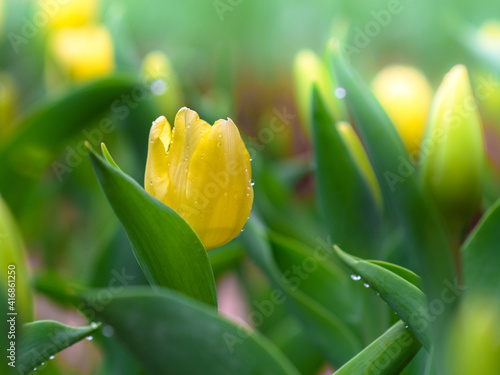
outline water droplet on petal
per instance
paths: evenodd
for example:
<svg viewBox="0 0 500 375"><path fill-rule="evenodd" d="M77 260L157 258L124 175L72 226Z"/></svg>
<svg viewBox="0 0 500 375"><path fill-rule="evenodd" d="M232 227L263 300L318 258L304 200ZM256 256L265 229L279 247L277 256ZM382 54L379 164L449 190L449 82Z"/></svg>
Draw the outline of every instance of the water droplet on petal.
<svg viewBox="0 0 500 375"><path fill-rule="evenodd" d="M353 274L350 275L352 276L350 276L352 280L357 281L359 281L361 278L361 276Z"/></svg>
<svg viewBox="0 0 500 375"><path fill-rule="evenodd" d="M252 180L250 180L250 185L253 186L255 185L255 182Z"/></svg>
<svg viewBox="0 0 500 375"><path fill-rule="evenodd" d="M53 355L52 355L48 358L51 360L52 360L56 357Z"/></svg>

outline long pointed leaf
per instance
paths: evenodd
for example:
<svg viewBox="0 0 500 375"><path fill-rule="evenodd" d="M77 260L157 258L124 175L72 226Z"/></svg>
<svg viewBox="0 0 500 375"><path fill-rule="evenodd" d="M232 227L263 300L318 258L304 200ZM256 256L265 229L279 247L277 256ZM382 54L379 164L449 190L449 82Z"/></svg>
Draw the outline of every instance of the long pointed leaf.
<svg viewBox="0 0 500 375"><path fill-rule="evenodd" d="M151 284L173 289L213 306L217 306L215 283L213 274L205 248L196 234L186 221L173 210L149 194L131 178L105 161L101 156L92 151L90 155L91 161L102 188L115 213L123 225L131 242L134 253L143 271Z"/></svg>
<svg viewBox="0 0 500 375"><path fill-rule="evenodd" d="M464 275L468 292L490 293L500 302L500 273L498 267L500 263L500 253L499 249L500 239L500 199L484 216L473 232L468 238L463 247L463 253Z"/></svg>
<svg viewBox="0 0 500 375"><path fill-rule="evenodd" d="M0 160L2 160L0 171L0 190L11 207L16 211L25 201L25 193L36 185L36 181L66 146L69 141L79 135L83 136L82 132L89 123L110 109L115 101L120 100L120 96L136 87L139 83L129 76L117 75L100 79L85 85L62 92L57 97L48 99L36 106L15 126L14 130L6 139L2 139L0 143ZM64 173L64 166L60 173ZM71 169L67 164L65 168Z"/></svg>
<svg viewBox="0 0 500 375"><path fill-rule="evenodd" d="M429 318L427 308L425 295L414 285L398 275L380 266L358 258L355 258L344 252L340 248L335 247L336 253L340 259L358 275L362 278L366 285L378 292L380 295L399 316L404 322L410 326L412 330L424 347L430 349L430 341L428 328Z"/></svg>
<svg viewBox="0 0 500 375"><path fill-rule="evenodd" d="M332 236L334 242L346 248L352 249L360 256L366 257L376 249L377 237L380 232L381 216L367 182L362 176L335 126L335 120L330 117L316 89L314 88L312 98L313 106L312 135L314 146L316 165L315 176L319 203L324 215L327 228Z"/></svg>
<svg viewBox="0 0 500 375"><path fill-rule="evenodd" d="M64 349L92 335L95 331L99 329L100 324L93 324L83 327L70 327L54 321L35 321L37 322L28 323L23 326L22 336L17 357L16 367L20 374L30 374L35 368L48 361L55 355Z"/></svg>
<svg viewBox="0 0 500 375"><path fill-rule="evenodd" d="M410 330L406 329L403 322L398 322L385 333L376 340L345 365L335 372L335 375L363 375L367 374L374 375L398 375L415 355L420 348L419 342L413 335Z"/></svg>
<svg viewBox="0 0 500 375"><path fill-rule="evenodd" d="M108 304L94 311L98 317L108 324L112 326L117 336L150 374L195 375L250 374L273 375L299 375L297 371L283 355L266 339L255 332L250 331L227 320L205 305L170 290L160 288L155 291L145 287L135 287L112 297ZM82 296L87 305L98 296L99 291L91 291Z"/></svg>

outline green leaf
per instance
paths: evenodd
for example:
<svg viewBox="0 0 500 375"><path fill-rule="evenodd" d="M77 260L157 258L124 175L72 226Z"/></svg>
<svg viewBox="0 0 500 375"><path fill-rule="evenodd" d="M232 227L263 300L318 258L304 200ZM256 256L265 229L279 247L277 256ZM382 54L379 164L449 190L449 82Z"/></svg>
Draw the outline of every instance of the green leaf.
<svg viewBox="0 0 500 375"><path fill-rule="evenodd" d="M356 275L359 275L368 286L380 294L380 295L399 316L405 323L409 325L419 340L426 349L430 349L430 340L428 332L428 326L429 318L425 296L421 290L403 278L387 269L380 266L358 258L353 257L344 252L340 248L335 247L336 254L347 266L351 268Z"/></svg>
<svg viewBox="0 0 500 375"><path fill-rule="evenodd" d="M364 257L372 255L377 247L377 237L380 232L381 216L369 186L352 158L348 149L335 126L335 120L330 117L315 86L312 93L312 106L313 110L312 129L316 166L315 177L318 195L319 205L323 212L326 226L334 241Z"/></svg>
<svg viewBox="0 0 500 375"><path fill-rule="evenodd" d="M347 363L334 373L337 375L363 375L367 374L374 375L396 375L400 373L416 354L420 348L420 344L410 330L406 329L404 323L400 321L393 326L386 332Z"/></svg>
<svg viewBox="0 0 500 375"><path fill-rule="evenodd" d="M346 89L346 99L347 105L366 147L380 185L385 202L396 222L403 227L407 248L411 255L418 263L426 294L430 300L439 299L445 282L454 282L456 275L451 247L445 234L442 221L438 218L435 208L431 205L429 197L424 193L416 180L416 169L413 165L404 145L391 121L374 96L337 50L334 54L333 63L340 85ZM436 327L444 326L455 306L457 301L445 304L444 312L435 319Z"/></svg>
<svg viewBox="0 0 500 375"><path fill-rule="evenodd" d="M16 367L21 375L32 373L33 369L50 360L50 357L91 335L100 328L100 324L94 323L88 326L80 327L70 327L54 321L35 321L37 322L28 323L23 326L22 336L17 354L17 360Z"/></svg>
<svg viewBox="0 0 500 375"><path fill-rule="evenodd" d="M292 284L297 284L298 290L319 303L326 309L354 327L361 321L361 295L346 273L336 262L337 258L333 256L331 249L320 249L318 244L316 253L307 246L293 239L278 234L270 231L269 238L273 252L275 263L279 268L284 277Z"/></svg>
<svg viewBox="0 0 500 375"><path fill-rule="evenodd" d="M111 206L124 227L131 243L133 251L144 273L152 285L162 286L176 290L184 294L213 306L217 306L217 301L214 277L205 248L194 231L179 214L149 194L131 178L119 170L112 166L92 150L89 155L101 186Z"/></svg>
<svg viewBox="0 0 500 375"><path fill-rule="evenodd" d="M391 272L399 276L412 284L421 290L423 287L421 278L413 272L407 269L394 264L382 261L372 260L365 260L368 262L386 269Z"/></svg>
<svg viewBox="0 0 500 375"><path fill-rule="evenodd" d="M0 194L0 276L2 280L0 284L0 295L8 295L8 282L14 282L16 299L15 302L15 308L18 315L18 321L27 322L33 320L33 301L26 264L26 259L23 242L21 235L16 224L13 216ZM6 304L5 300L1 302Z"/></svg>
<svg viewBox="0 0 500 375"><path fill-rule="evenodd" d="M478 292L481 294L491 294L500 302L500 273L498 267L500 260L500 253L499 249L500 239L500 200L498 200L495 205L488 210L476 227L463 246L463 266L465 282L468 293Z"/></svg>
<svg viewBox="0 0 500 375"><path fill-rule="evenodd" d="M94 310L98 317L113 327L117 336L150 374L182 374L199 375L241 374L298 375L297 371L282 354L266 339L255 332L250 331L229 321L207 306L168 289L160 288L153 290L143 287L128 288L121 293L113 296L103 308ZM99 291L89 291L82 296L84 304L92 306L90 302L99 295Z"/></svg>
<svg viewBox="0 0 500 375"><path fill-rule="evenodd" d="M37 180L66 146L68 142L78 136L86 136L82 132L90 122L97 119L105 112L110 110L113 102L120 99L122 94L131 90L139 83L129 76L116 75L100 79L88 84L70 89L55 97L47 99L35 107L14 127L14 131L0 143L0 158L2 165L0 172L0 190L11 207L16 210L25 202L25 195L28 190L35 187ZM66 165L57 168L72 168ZM59 172L63 173L64 169Z"/></svg>
<svg viewBox="0 0 500 375"><path fill-rule="evenodd" d="M247 223L244 231L240 237L246 245L246 249L250 257L264 273L275 290L285 295L285 302L291 311L305 327L310 339L324 355L331 364L338 366L344 363L361 350L361 344L359 339L351 329L337 316L304 293L297 289L297 285L286 281L286 275L282 274L275 263L265 230L253 214Z"/></svg>

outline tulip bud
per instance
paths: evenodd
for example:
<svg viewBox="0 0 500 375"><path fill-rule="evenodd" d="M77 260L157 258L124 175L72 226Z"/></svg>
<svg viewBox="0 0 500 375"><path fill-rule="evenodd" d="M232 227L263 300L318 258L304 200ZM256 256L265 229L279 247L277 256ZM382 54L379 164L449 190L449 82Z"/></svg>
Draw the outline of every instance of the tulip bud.
<svg viewBox="0 0 500 375"><path fill-rule="evenodd" d="M39 3L40 11L49 14L47 26L49 30L55 30L65 28L70 28L79 27L91 24L95 21L99 5L97 0L70 0L49 2L45 0L40 0Z"/></svg>
<svg viewBox="0 0 500 375"><path fill-rule="evenodd" d="M496 375L500 373L500 325L498 317L500 316L500 310L498 306L491 297L485 297L473 296L473 298L467 298L463 303L452 328L447 347L448 353L449 374L458 375Z"/></svg>
<svg viewBox="0 0 500 375"><path fill-rule="evenodd" d="M11 275L15 274L15 304L12 305L14 310L9 312L17 312L22 322L28 322L32 320L32 297L26 270L23 245L21 238L10 211L0 195L0 275L1 279L0 284L0 296L4 297L8 295L10 286L7 283L9 274ZM5 305L8 301L2 301Z"/></svg>
<svg viewBox="0 0 500 375"><path fill-rule="evenodd" d="M483 131L480 118L470 84L467 69L462 65L457 65L445 76L432 104L429 125L421 155L422 159L422 176L424 184L444 216L453 227L461 227L468 222L478 207L482 193L483 167L485 159L485 149L483 139Z"/></svg>
<svg viewBox="0 0 500 375"><path fill-rule="evenodd" d="M422 141L425 134L426 124L432 97L432 90L425 76L419 71L411 67L395 65L387 67L378 73L374 79L372 85L372 89L374 94L392 121L404 143L408 151L412 154L418 153Z"/></svg>
<svg viewBox="0 0 500 375"><path fill-rule="evenodd" d="M159 51L153 51L146 55L143 61L142 68L142 74L143 78L150 86L158 107L167 117L174 116L177 109L181 107L181 104L184 100L176 74L167 56L163 53Z"/></svg>
<svg viewBox="0 0 500 375"><path fill-rule="evenodd" d="M107 75L114 69L114 55L112 39L107 29L103 27L93 26L85 26L87 27L62 29L55 32L50 38L48 48L49 48L48 81L49 85L56 84L63 82L70 82L85 81Z"/></svg>
<svg viewBox="0 0 500 375"><path fill-rule="evenodd" d="M200 119L197 113L187 108L182 108L176 115L173 131L163 115L154 122L150 132L149 146L145 178L145 190L173 209L186 220L197 234L207 250L220 246L228 242L239 234L248 218L253 200L253 190L251 176L250 157L233 120L219 120L212 126Z"/></svg>
<svg viewBox="0 0 500 375"><path fill-rule="evenodd" d="M309 134L311 126L312 86L316 85L324 103L332 118L338 120L342 120L344 116L343 106L339 99L345 97L345 91L341 88L336 88L332 77L322 60L313 52L309 50L303 50L298 53L295 58L294 68L295 78L295 90L297 107L300 119L302 124L305 128L307 134Z"/></svg>
<svg viewBox="0 0 500 375"><path fill-rule="evenodd" d="M358 169L370 188L373 195L374 200L379 208L381 209L383 204L381 191L373 169L366 152L358 136L349 123L345 122L339 122L336 126L339 133Z"/></svg>
<svg viewBox="0 0 500 375"><path fill-rule="evenodd" d="M17 113L18 93L17 86L14 81L9 75L0 72L0 139L5 135L12 129L11 124Z"/></svg>

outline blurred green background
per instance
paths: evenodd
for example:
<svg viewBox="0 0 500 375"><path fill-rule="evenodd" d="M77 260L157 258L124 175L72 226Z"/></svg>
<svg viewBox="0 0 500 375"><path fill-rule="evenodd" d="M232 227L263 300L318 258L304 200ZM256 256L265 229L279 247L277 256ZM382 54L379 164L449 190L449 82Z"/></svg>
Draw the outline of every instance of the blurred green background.
<svg viewBox="0 0 500 375"><path fill-rule="evenodd" d="M263 192L256 186L256 206L269 217L269 227L309 244L325 233L315 212L310 160L312 154L310 141L299 124L294 99L293 64L296 53L306 47L321 55L330 36L338 30L349 29L345 42L357 49L350 60L368 83L376 73L388 64L408 64L422 70L435 90L446 72L455 64L464 63L473 72L488 71L489 67L472 55L457 28L479 27L485 22L500 15L497 1L436 2L413 0L364 2L359 0L328 1L266 0L107 1L101 0L93 23L108 28L114 51L114 72L127 74L139 82L144 56L158 49L168 57L177 83L179 105L193 108L208 122L231 116L242 131L250 149L259 150L253 167L260 173ZM128 242L99 187L87 157L72 153L104 119L112 120L113 130L90 141L94 148L104 141L119 165L142 185L146 157L148 133L153 120L164 113L172 124L176 110L162 106L152 97L132 103L123 118L108 104L117 98L110 93L98 115L79 125L75 113L66 113L51 126L38 130L50 138L55 128L67 126L71 130L51 149L35 148L16 148L10 156L25 163L19 173L0 181L0 192L13 212L22 232L29 256L29 264L38 290L48 292L57 279L94 286L107 286L113 270L124 268L135 276L131 284L141 284L145 281L130 251ZM6 0L1 11L3 18L0 36L0 144L7 143L27 116L45 103L79 87L82 83L64 76L53 80L51 74L63 69L53 62L48 43L52 31L36 25L37 19L44 11L36 1ZM91 345L85 342L84 352L75 352L67 358L66 371L94 373L98 365L85 365L90 355L99 364L100 353ZM57 319L68 324L80 321L73 309L59 309L39 296L36 305L37 318ZM268 142L259 138L259 130L265 128L276 111L291 114L286 130ZM483 120L498 131L494 110L487 106ZM72 156L77 159L70 172L60 175L54 162L66 165ZM286 219L287 212L306 213L293 223ZM0 162L0 172L6 172L9 162L3 158ZM59 8L65 6L54 0L43 2ZM95 108L101 99L97 96L88 108ZM264 283L249 265L251 276ZM492 151L491 159L500 161L499 156ZM83 114L88 103L81 102ZM279 211L291 204L290 211Z"/></svg>

